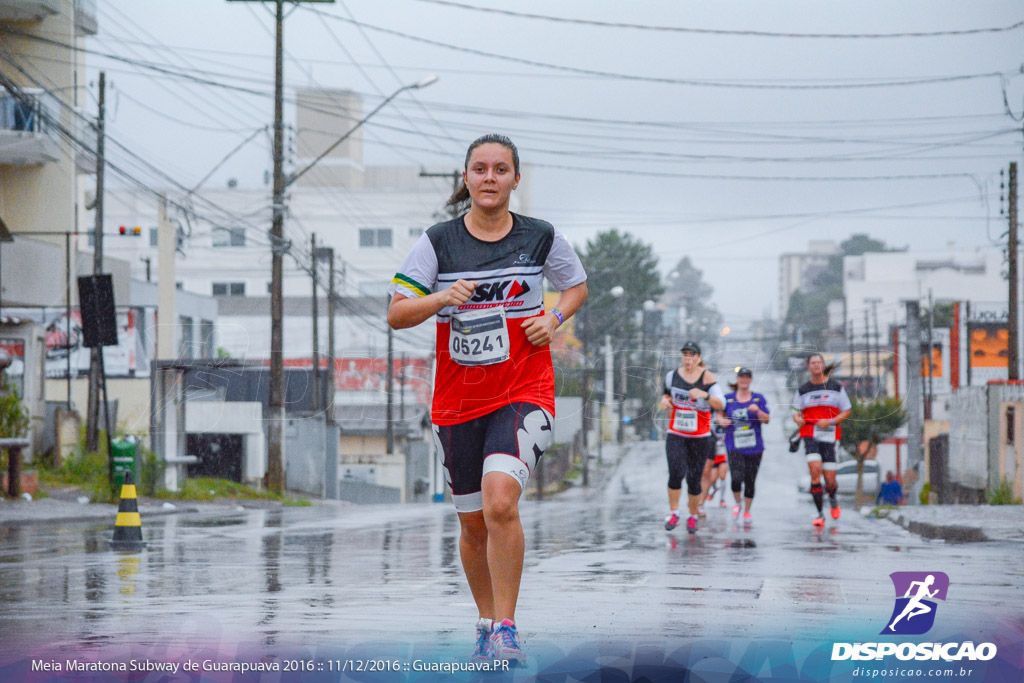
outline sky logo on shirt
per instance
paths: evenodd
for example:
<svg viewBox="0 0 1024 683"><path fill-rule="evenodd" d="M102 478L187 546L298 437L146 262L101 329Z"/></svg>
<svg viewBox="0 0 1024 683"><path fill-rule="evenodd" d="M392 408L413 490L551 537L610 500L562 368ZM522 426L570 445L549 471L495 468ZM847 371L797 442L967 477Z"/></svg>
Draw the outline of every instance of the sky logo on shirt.
<svg viewBox="0 0 1024 683"><path fill-rule="evenodd" d="M480 303L510 300L525 294L532 290L526 280L521 281L513 279L497 282L479 284L476 288L471 301Z"/></svg>

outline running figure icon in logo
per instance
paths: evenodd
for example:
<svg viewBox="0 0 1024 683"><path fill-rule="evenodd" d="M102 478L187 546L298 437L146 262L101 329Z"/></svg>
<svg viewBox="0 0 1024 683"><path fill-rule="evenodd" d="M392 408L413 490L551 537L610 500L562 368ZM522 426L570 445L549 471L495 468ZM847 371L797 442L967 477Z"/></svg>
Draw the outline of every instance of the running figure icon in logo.
<svg viewBox="0 0 1024 683"><path fill-rule="evenodd" d="M920 635L930 630L934 622L937 604L930 597L945 601L949 583L949 577L944 572L895 572L890 575L897 595L893 611L888 625L880 634ZM914 617L924 617L913 621Z"/></svg>

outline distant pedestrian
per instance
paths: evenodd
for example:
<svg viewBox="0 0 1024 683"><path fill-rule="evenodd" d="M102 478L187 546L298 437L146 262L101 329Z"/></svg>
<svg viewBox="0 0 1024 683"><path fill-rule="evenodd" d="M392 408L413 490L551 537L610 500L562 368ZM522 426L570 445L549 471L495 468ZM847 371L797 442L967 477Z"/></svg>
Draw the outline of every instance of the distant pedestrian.
<svg viewBox="0 0 1024 683"><path fill-rule="evenodd" d="M465 574L479 613L474 661L505 660L517 665L524 662L515 616L524 559L524 534L518 511L519 500L540 457L551 444L555 399L553 367L549 347L556 329L579 309L587 297L586 272L567 239L547 222L509 212L510 195L520 181L519 154L514 144L505 136L487 135L471 143L466 155L462 186L449 202L454 206L471 199L471 209L463 216L434 225L422 235L392 281L388 323L395 329L410 328L436 316L436 375L431 412L433 436L438 455L442 461L461 526L460 552ZM561 293L556 308L544 311L544 277Z"/></svg>
<svg viewBox="0 0 1024 683"><path fill-rule="evenodd" d="M876 498L876 506L880 502L886 505L890 505L894 506L903 504L904 496L901 485L894 475L893 471L888 471L886 477L885 483L883 483Z"/></svg>

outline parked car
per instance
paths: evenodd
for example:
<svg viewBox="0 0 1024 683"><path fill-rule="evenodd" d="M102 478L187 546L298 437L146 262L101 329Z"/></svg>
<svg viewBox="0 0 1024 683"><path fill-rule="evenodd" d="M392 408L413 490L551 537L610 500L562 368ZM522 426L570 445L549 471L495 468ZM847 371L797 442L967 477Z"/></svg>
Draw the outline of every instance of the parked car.
<svg viewBox="0 0 1024 683"><path fill-rule="evenodd" d="M839 464L836 473L836 479L840 494L854 494L857 486L857 464L855 460L849 460ZM868 460L864 462L863 475L863 493L872 497L877 496L881 483L880 473L877 461ZM810 475L805 473L797 483L799 493L810 493Z"/></svg>

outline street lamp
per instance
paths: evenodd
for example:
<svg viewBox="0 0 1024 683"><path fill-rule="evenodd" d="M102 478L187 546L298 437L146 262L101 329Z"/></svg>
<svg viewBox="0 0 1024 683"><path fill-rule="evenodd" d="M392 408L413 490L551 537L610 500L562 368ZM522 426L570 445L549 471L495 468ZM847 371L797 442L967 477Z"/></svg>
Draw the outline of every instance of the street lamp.
<svg viewBox="0 0 1024 683"><path fill-rule="evenodd" d="M585 361L583 371L584 385L583 389L584 413L584 422L583 426L584 438L583 473L583 486L589 486L589 442L588 435L592 419L590 414L591 378L590 353L594 336L591 326L590 308L595 305L600 305L611 299L617 299L625 293L625 289L618 285L599 295L589 297L581 313L584 322L583 335ZM600 402L598 402L597 433L598 461L602 459L602 421L600 413ZM612 374L606 357L606 402L610 401L610 391L607 385ZM606 334L606 345L610 347L610 343Z"/></svg>
<svg viewBox="0 0 1024 683"><path fill-rule="evenodd" d="M414 83L403 85L386 98L368 114L360 120L348 131L340 137L304 168L288 177L284 185L285 190L294 183L314 166L335 149L371 118L401 93L407 90L421 89L436 83L440 78L436 75L430 75Z"/></svg>

